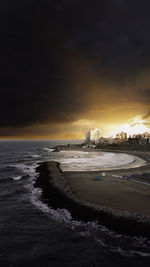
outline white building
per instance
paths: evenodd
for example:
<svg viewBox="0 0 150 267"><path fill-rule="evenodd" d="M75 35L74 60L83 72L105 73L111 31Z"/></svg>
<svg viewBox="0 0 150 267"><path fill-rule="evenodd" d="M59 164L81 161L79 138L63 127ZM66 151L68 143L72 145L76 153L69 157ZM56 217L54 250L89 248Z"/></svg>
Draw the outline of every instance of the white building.
<svg viewBox="0 0 150 267"><path fill-rule="evenodd" d="M96 128L93 130L91 130L91 141L95 141L96 144L99 140L101 136L100 135L101 132L100 129Z"/></svg>
<svg viewBox="0 0 150 267"><path fill-rule="evenodd" d="M127 140L127 133L126 133L122 131L123 132L118 133L116 136L116 138L123 140Z"/></svg>

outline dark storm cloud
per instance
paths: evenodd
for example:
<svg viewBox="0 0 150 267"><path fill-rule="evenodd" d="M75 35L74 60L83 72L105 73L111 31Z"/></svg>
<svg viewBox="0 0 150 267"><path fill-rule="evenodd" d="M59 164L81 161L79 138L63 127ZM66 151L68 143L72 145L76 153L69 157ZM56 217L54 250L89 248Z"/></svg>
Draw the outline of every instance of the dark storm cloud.
<svg viewBox="0 0 150 267"><path fill-rule="evenodd" d="M149 59L150 53L148 48L150 43L150 37L149 33L150 29L149 11L149 5L147 1L137 1L109 1L86 1L84 5L80 4L80 9L75 12L74 7L70 4L72 7L70 13L69 20L71 24L69 33L71 37L70 44L73 46L78 46L86 51L91 53L100 60L99 65L110 67L128 67L132 68L139 67L144 64L149 63ZM66 16L66 25L68 22L68 16Z"/></svg>
<svg viewBox="0 0 150 267"><path fill-rule="evenodd" d="M1 17L0 68L0 127L19 127L45 122L53 123L66 121L71 122L78 118L82 113L86 112L87 105L93 104L90 98L92 87L89 86L89 82L94 83L94 78L88 79L90 72L90 64L95 77L101 77L106 79L113 79L119 83L121 79L127 81L128 77L134 75L144 67L150 67L150 28L149 9L150 5L148 1L108 0L101 1L75 0L52 1L44 0L40 1L32 0L23 2L21 1L6 1L1 1L0 8ZM101 97L102 93L96 92L99 97L99 104L101 101ZM143 96L142 101L147 101ZM135 94L139 90L135 88Z"/></svg>

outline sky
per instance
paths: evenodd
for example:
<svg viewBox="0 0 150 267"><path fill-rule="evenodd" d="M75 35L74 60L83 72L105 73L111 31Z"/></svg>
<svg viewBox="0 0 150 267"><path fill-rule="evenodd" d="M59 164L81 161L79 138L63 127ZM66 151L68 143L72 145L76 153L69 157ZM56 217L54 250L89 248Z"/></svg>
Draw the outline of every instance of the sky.
<svg viewBox="0 0 150 267"><path fill-rule="evenodd" d="M1 28L0 51L0 138L40 138L69 139L84 138L85 129L100 128L105 136L109 136L123 125L127 123L134 122L137 117L143 120L146 127L150 127L150 18L149 14L150 2L145 0L64 0L60 1L56 0L1 0L0 5Z"/></svg>

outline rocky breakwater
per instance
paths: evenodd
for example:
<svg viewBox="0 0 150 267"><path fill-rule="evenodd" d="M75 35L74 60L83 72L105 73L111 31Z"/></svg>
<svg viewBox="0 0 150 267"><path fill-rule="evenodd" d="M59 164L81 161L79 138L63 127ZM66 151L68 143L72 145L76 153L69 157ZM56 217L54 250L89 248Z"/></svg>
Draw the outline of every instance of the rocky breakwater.
<svg viewBox="0 0 150 267"><path fill-rule="evenodd" d="M59 208L66 209L71 213L73 219L80 220L86 222L92 221L96 221L112 230L116 231L120 233L129 235L134 236L139 236L150 237L150 222L149 218L141 215L131 214L127 211L121 212L117 210L113 210L109 207L97 205L90 203L79 198L73 193L68 185L66 180L64 177L60 167L60 163L53 161L41 163L37 168L38 175L34 186L42 189L42 200L47 204L55 209Z"/></svg>

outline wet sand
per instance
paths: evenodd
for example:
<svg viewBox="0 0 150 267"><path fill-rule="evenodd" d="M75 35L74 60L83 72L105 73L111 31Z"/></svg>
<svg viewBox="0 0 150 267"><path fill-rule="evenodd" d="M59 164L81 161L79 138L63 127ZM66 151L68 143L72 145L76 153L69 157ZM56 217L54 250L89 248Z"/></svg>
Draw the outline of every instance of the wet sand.
<svg viewBox="0 0 150 267"><path fill-rule="evenodd" d="M139 183L134 181L130 181L125 179L111 176L112 174L123 175L124 172L114 171L113 172L109 171L110 172L105 172L106 176L97 181L93 177L100 174L100 172L64 172L64 175L70 188L75 195L80 198L91 203L101 205L107 206L113 209L117 209L120 211L127 211L131 213L134 213L150 217L150 185ZM127 175L130 171L124 173Z"/></svg>
<svg viewBox="0 0 150 267"><path fill-rule="evenodd" d="M89 172L91 171L81 172L74 172L72 171L68 172L64 172L64 175L70 188L75 195L80 198L84 200L92 203L98 205L103 205L121 211L127 211L132 214L136 214L148 216L150 220L150 185L146 184L146 179L144 181L145 183L141 183L134 181L129 180L118 177L113 177L112 175L129 175L135 174L150 173L150 164L149 166L150 158L150 152L132 152L131 154L138 156L142 158L148 162L147 166L143 166L138 168L129 169L115 170L103 171L107 175L101 178L98 182L94 180L94 176L101 175L101 171ZM127 151L123 153L128 153Z"/></svg>

